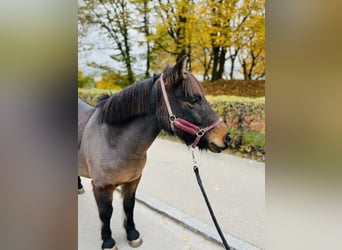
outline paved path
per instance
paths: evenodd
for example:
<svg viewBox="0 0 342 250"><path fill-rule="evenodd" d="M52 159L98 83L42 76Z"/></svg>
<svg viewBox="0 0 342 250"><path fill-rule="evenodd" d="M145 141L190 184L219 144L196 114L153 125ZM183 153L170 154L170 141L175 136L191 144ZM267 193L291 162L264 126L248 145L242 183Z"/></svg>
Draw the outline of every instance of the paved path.
<svg viewBox="0 0 342 250"><path fill-rule="evenodd" d="M201 250L205 249L209 250L222 250L222 247L215 243L206 239L195 233L187 229L165 216L148 208L137 201L135 211L135 222L143 240L143 244L137 249L142 250ZM83 185L86 192L78 197L78 250L101 250L101 245L100 232L101 224L98 215L96 204L92 192L90 180L82 178ZM129 247L123 226L123 217L122 200L119 193L115 191L113 204L114 210L111 222L112 226L112 233L119 250L132 250L133 248Z"/></svg>
<svg viewBox="0 0 342 250"><path fill-rule="evenodd" d="M251 249L255 246L265 249L264 236L265 188L265 169L264 164L224 154L215 154L208 152L197 152L196 156L203 182L212 205L222 229L227 236L228 244L232 239L240 249ZM202 197L193 172L191 154L187 147L181 144L161 139L157 139L148 151L148 160L139 186L137 198L148 203L153 203L157 210L167 210L166 215L169 211L172 217L185 218L185 222L201 229L204 224L202 232L207 233L206 228L214 229L209 213ZM138 202L135 216L138 227L146 240L140 249L214 249L223 249L197 234L195 234L172 220L147 208L143 204ZM100 223L97 214L95 203L92 196L90 187L85 186L87 194L79 197L79 237L80 249L98 249L100 245L99 236ZM119 228L113 227L116 240L122 244L124 237L122 227L122 215L113 217L113 225L120 224ZM115 202L115 211L121 209L121 204ZM247 244L240 246L239 239ZM126 249L124 243L119 249ZM83 183L87 184L88 179L83 179ZM93 243L94 247L86 248ZM92 237L84 237L90 233ZM83 208L84 206L92 209Z"/></svg>

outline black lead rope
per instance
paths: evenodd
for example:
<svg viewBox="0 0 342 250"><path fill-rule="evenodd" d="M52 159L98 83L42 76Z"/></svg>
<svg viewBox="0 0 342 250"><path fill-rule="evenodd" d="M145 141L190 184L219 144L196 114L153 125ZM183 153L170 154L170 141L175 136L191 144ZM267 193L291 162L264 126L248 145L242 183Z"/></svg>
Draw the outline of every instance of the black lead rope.
<svg viewBox="0 0 342 250"><path fill-rule="evenodd" d="M196 176L197 181L199 185L201 191L204 198L209 211L212 219L215 225L216 229L219 234L224 246L226 250L230 250L230 248L224 236L218 223L208 198L204 188L202 184L202 181L200 176L198 167L194 157L194 152L192 149L192 153L194 165L193 169Z"/></svg>

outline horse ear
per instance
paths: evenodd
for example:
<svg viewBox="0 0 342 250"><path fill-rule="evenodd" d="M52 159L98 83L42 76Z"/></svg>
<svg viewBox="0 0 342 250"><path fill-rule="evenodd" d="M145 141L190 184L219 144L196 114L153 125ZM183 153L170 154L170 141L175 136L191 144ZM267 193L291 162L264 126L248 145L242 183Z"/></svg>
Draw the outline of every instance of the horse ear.
<svg viewBox="0 0 342 250"><path fill-rule="evenodd" d="M189 60L187 55L185 55L181 57L173 68L175 72L180 78L185 79L187 78L188 64L188 60Z"/></svg>

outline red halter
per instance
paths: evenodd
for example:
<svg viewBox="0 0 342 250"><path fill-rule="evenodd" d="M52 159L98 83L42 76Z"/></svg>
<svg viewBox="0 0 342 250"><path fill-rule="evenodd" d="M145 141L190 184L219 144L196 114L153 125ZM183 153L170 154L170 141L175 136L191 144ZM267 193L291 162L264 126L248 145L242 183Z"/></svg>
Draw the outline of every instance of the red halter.
<svg viewBox="0 0 342 250"><path fill-rule="evenodd" d="M196 135L196 139L194 141L191 146L195 148L199 142L201 137L207 132L218 124L223 120L219 118L216 122L209 126L203 129L193 124L192 123L181 118L176 118L176 117L172 112L171 108L165 88L165 84L163 80L163 74L161 74L160 79L161 87L163 95L164 100L169 114L169 119L172 131L175 132L175 127L186 133L193 135Z"/></svg>

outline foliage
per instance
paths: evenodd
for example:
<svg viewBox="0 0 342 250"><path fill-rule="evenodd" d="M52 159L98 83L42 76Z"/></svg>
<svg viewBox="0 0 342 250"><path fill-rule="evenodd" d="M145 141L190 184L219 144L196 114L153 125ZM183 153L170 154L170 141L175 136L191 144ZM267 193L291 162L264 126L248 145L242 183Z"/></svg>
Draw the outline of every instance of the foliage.
<svg viewBox="0 0 342 250"><path fill-rule="evenodd" d="M129 85L128 77L119 73L113 71L109 71L102 74L102 79L99 81L95 83L95 87L101 89L112 89L119 90L123 87L125 87Z"/></svg>
<svg viewBox="0 0 342 250"><path fill-rule="evenodd" d="M242 96L249 97L261 97L265 96L265 80L217 80L219 81L210 82L208 81L202 82L202 86L203 86L207 95L215 95L213 96L222 95Z"/></svg>
<svg viewBox="0 0 342 250"><path fill-rule="evenodd" d="M203 80L235 79L242 76L246 79L261 80L265 78L265 0L159 0L152 1L144 0L106 0L100 1L80 0L78 17L79 37L79 50L93 50L110 49L116 52L109 55L109 59L115 60L124 66L130 84L136 80L136 75L131 65L138 60L146 60L146 66L144 72L145 77L149 76L151 71L162 71L166 64L172 64L184 54L190 54L190 68L194 73L203 74ZM109 47L102 47L94 35L94 31L109 38ZM144 45L144 52L135 53L133 45Z"/></svg>
<svg viewBox="0 0 342 250"><path fill-rule="evenodd" d="M154 8L156 15L160 21L156 25L156 32L148 38L153 41L155 45L154 49L155 52L162 51L166 52L174 56L177 61L180 57L185 54L190 54L192 43L192 34L195 29L195 6L194 1L189 0L185 0L163 1L159 0L154 6Z"/></svg>
<svg viewBox="0 0 342 250"><path fill-rule="evenodd" d="M103 32L110 40L112 49L115 49L118 53L110 55L110 58L116 61L124 63L129 82L132 83L136 80L132 68L132 64L134 60L131 54L131 39L129 35L129 30L132 25L132 15L128 7L128 4L126 0L102 0L104 1L82 0L79 5L78 19L79 25L79 32L80 36L88 36L88 27L95 27Z"/></svg>
<svg viewBox="0 0 342 250"><path fill-rule="evenodd" d="M256 159L264 160L265 148L265 98L254 98L222 96L216 96L214 97L208 96L207 99L216 113L223 118L230 130L232 139L230 150L240 155L246 154Z"/></svg>
<svg viewBox="0 0 342 250"><path fill-rule="evenodd" d="M85 101L90 104L90 105L95 106L98 98L102 93L106 93L108 94L117 92L114 90L108 90L94 88L86 89L78 88L78 98L79 98Z"/></svg>
<svg viewBox="0 0 342 250"><path fill-rule="evenodd" d="M146 65L144 75L143 77L145 78L149 77L150 73L149 74L152 57L152 47L151 43L148 39L151 33L150 29L150 21L151 17L150 13L152 8L150 4L148 3L152 1L146 0L131 0L132 4L134 5L136 10L138 14L136 20L138 23L135 28L136 30L144 35L144 40L139 42L140 44L144 44L146 49L146 50L141 57L146 59ZM136 80L139 80L139 76L137 76Z"/></svg>
<svg viewBox="0 0 342 250"><path fill-rule="evenodd" d="M249 10L252 17L246 20L245 27L238 35L241 37L241 49L242 53L239 54L239 61L241 65L241 69L240 69L244 76L244 79L260 79L264 78L265 74L265 11L264 7L265 3L264 0L257 1L249 1Z"/></svg>
<svg viewBox="0 0 342 250"><path fill-rule="evenodd" d="M87 88L91 87L94 83L94 81L93 77L89 76L84 76L83 71L79 70L78 71L78 88Z"/></svg>
<svg viewBox="0 0 342 250"><path fill-rule="evenodd" d="M240 71L243 75L245 79L263 79L265 75L265 52L264 48L265 34L265 4L264 0L246 0L242 1L234 0L199 0L195 1L187 0L173 0L164 1L160 0L154 5L155 17L155 29L147 38L154 43L153 54L165 60L165 55L168 55L168 60L174 60L184 53L188 53L191 57L191 68L193 72L203 73L203 80L208 80L211 73L211 81L215 80L222 79L226 69L225 64L227 60L230 62L230 67L227 75L230 79L234 79L235 67L240 66ZM160 70L160 61L157 61L153 66Z"/></svg>

